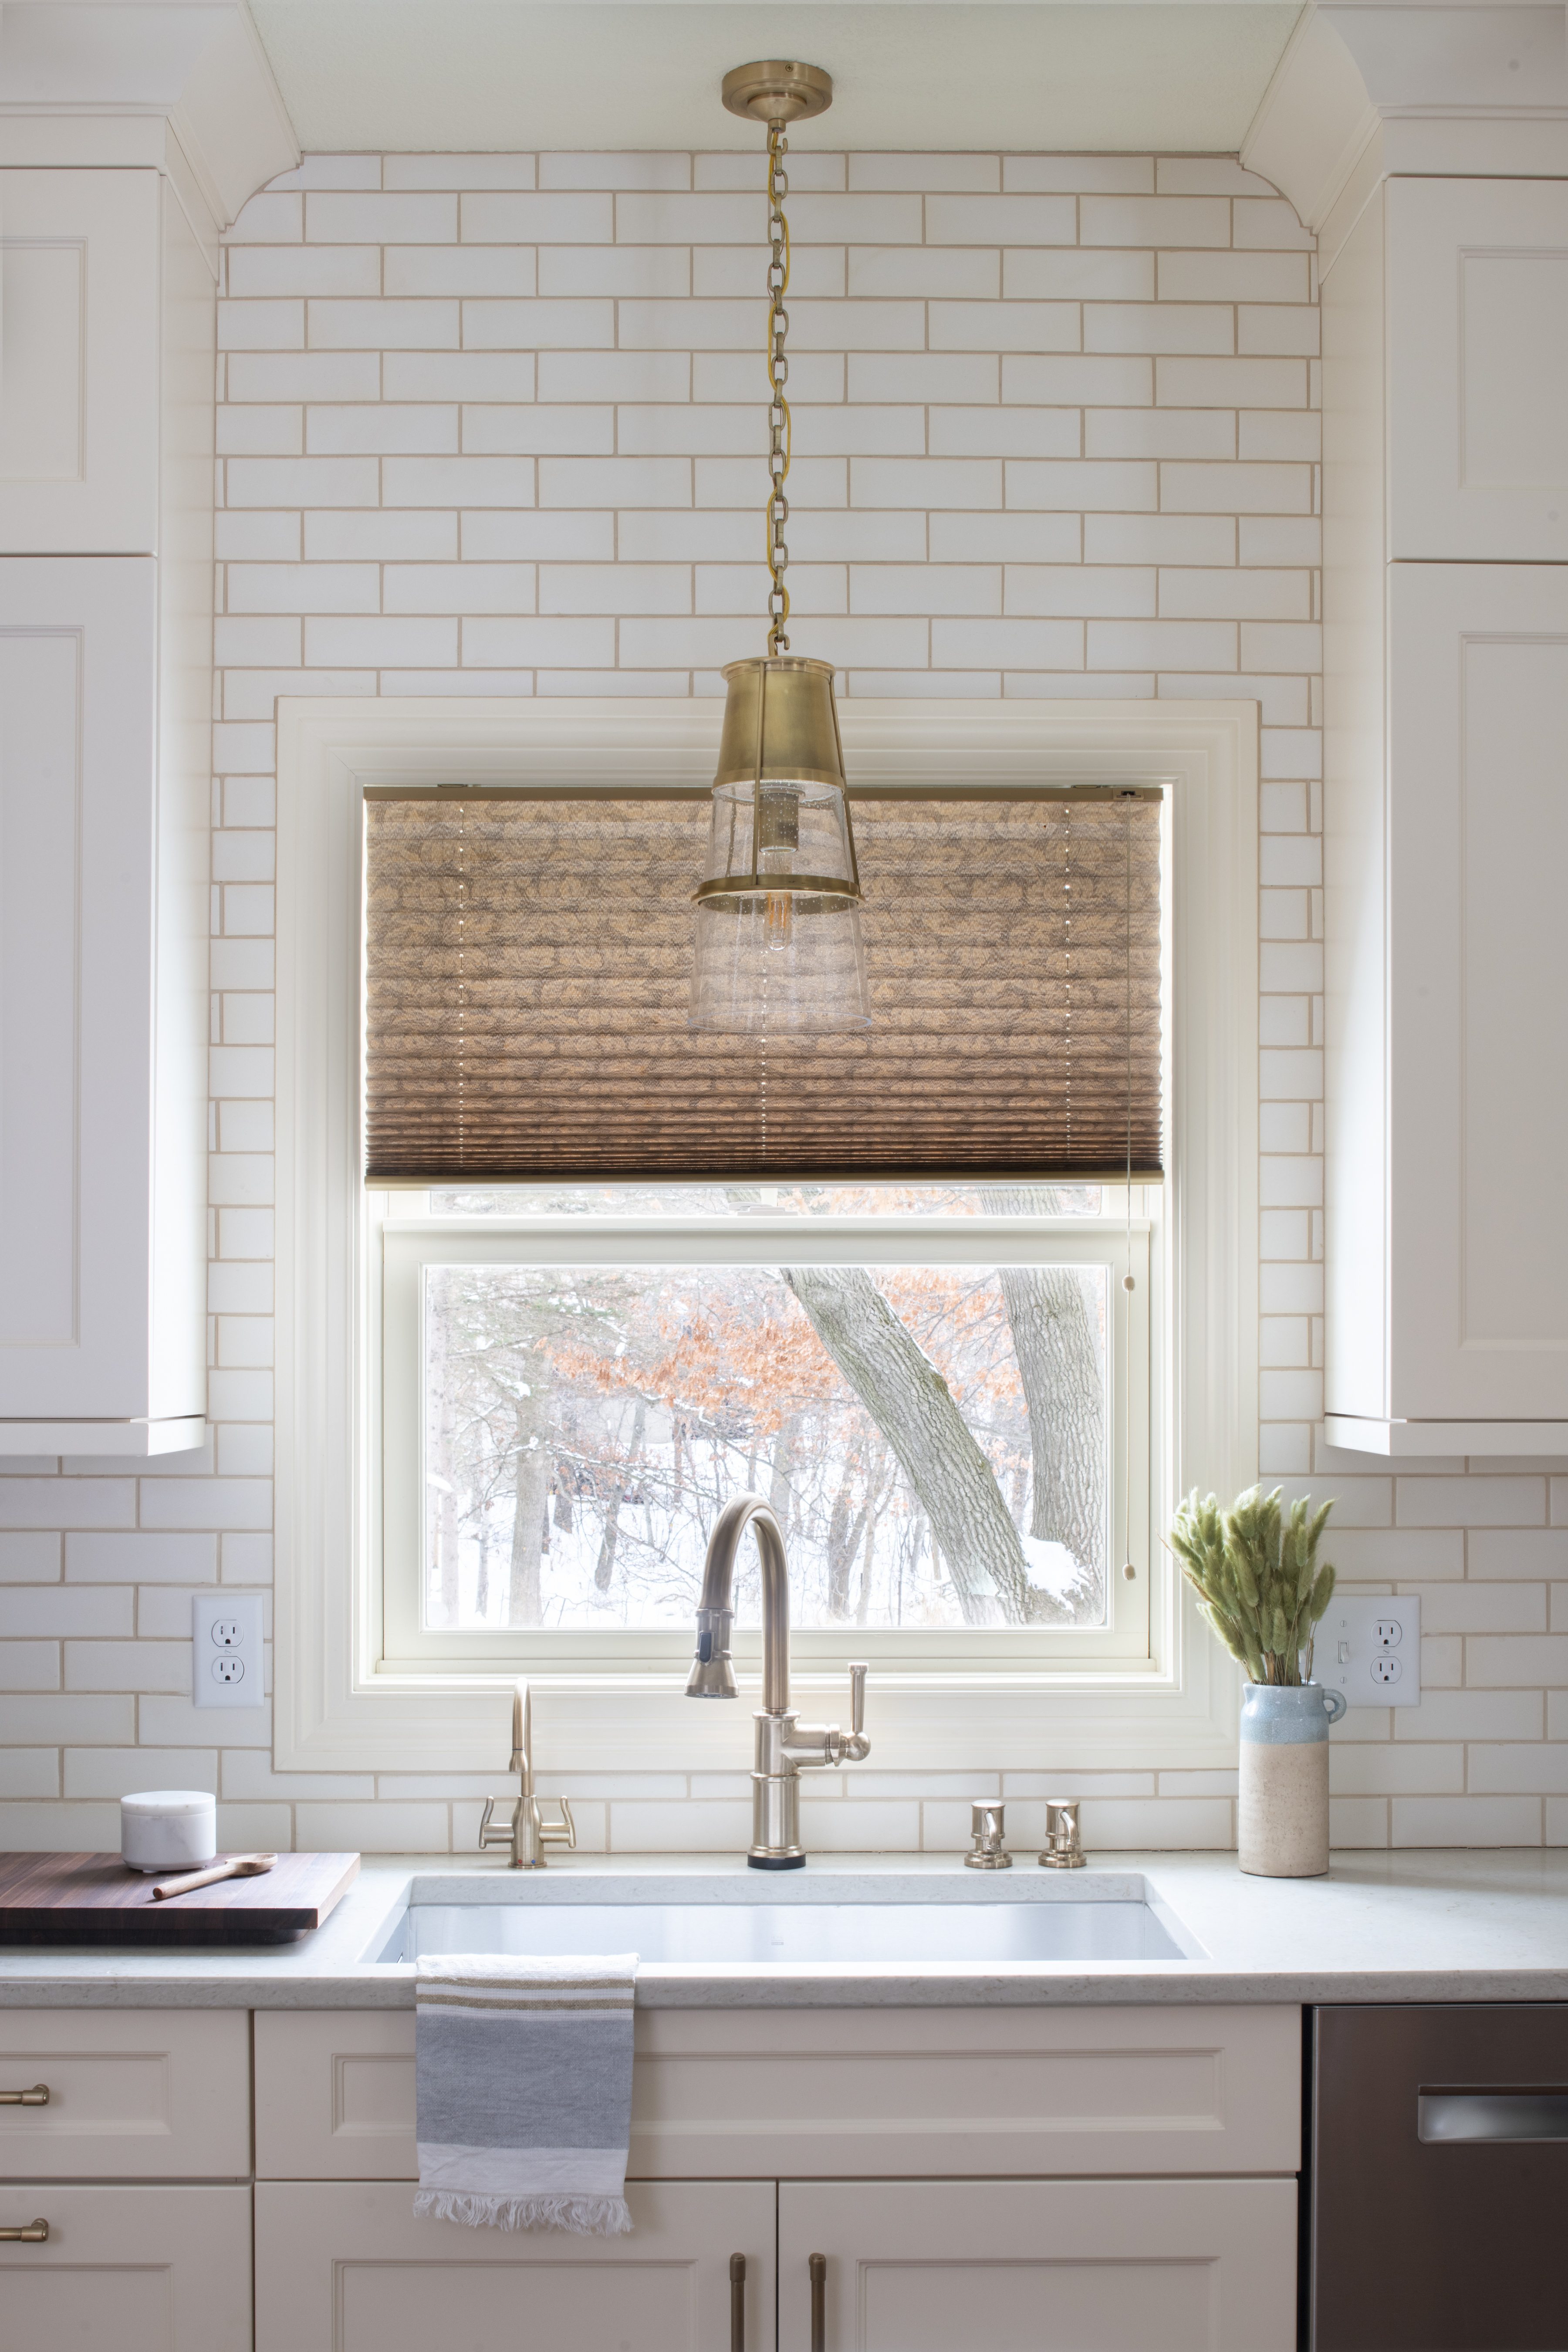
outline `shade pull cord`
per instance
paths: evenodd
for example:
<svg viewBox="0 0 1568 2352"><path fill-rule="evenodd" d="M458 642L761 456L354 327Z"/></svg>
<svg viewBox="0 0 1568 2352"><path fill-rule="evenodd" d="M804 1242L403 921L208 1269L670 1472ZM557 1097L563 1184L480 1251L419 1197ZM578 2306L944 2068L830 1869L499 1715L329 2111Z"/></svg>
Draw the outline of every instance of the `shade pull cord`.
<svg viewBox="0 0 1568 2352"><path fill-rule="evenodd" d="M1137 1571L1132 1554L1131 1319L1135 1280L1132 1271L1132 1092L1131 888L1131 797L1123 802L1125 1017L1126 1052L1125 1092L1126 1114L1125 1265L1123 1278L1125 1307L1123 1342L1123 1579L1135 1581Z"/></svg>

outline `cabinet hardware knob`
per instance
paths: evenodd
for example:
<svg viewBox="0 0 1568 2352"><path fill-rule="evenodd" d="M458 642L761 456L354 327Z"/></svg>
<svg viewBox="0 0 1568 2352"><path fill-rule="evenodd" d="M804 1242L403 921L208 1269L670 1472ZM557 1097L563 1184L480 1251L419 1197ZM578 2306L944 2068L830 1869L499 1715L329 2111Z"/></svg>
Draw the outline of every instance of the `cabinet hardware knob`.
<svg viewBox="0 0 1568 2352"><path fill-rule="evenodd" d="M811 2326L810 2341L811 2352L826 2352L826 2258L818 2252L807 2257L811 2285Z"/></svg>
<svg viewBox="0 0 1568 2352"><path fill-rule="evenodd" d="M13 2227L0 2227L0 2242L39 2243L47 2242L49 2235L49 2226L47 2221L41 2218L26 2226Z"/></svg>
<svg viewBox="0 0 1568 2352"><path fill-rule="evenodd" d="M740 2253L731 2255L729 2270L731 2289L731 2352L744 2352L746 2257Z"/></svg>
<svg viewBox="0 0 1568 2352"><path fill-rule="evenodd" d="M48 2105L50 2095L47 2085L40 2084L23 2090L0 2090L0 2106L43 2106Z"/></svg>

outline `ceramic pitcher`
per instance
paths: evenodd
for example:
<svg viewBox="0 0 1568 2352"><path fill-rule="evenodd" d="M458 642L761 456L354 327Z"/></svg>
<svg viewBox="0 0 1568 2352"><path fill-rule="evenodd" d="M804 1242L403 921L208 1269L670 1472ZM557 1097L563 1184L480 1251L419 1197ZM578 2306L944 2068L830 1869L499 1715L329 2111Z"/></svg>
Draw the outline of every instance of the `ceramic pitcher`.
<svg viewBox="0 0 1568 2352"><path fill-rule="evenodd" d="M1329 1725L1344 1714L1348 1703L1341 1692L1312 1684L1296 1686L1247 1684L1241 1710L1238 1825L1239 1865L1246 1874L1278 1876L1322 1875L1329 1867Z"/></svg>

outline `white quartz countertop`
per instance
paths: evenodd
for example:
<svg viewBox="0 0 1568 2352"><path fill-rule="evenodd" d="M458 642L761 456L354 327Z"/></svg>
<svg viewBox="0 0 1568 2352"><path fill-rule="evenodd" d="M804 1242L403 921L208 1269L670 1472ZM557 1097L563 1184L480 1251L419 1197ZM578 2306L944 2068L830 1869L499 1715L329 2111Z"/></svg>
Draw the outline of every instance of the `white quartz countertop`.
<svg viewBox="0 0 1568 2352"><path fill-rule="evenodd" d="M838 1902L1125 1900L1145 1895L1174 1916L1193 1956L1171 1959L921 1964L723 1962L646 1964L638 1974L637 2003L651 2007L1011 2006L1029 2004L1568 2000L1568 1851L1344 1853L1321 1880L1268 1880L1242 1876L1233 1853L1115 1854L1074 1874L1046 1873L1022 1855L1009 1874L965 1874L957 1856L821 1856L787 1880L749 1873L739 1856L575 1857L520 1879L498 1858L374 1857L325 1926L293 1945L211 1951L10 1948L0 1951L0 2006L412 2007L413 1966L377 1962L408 1903Z"/></svg>

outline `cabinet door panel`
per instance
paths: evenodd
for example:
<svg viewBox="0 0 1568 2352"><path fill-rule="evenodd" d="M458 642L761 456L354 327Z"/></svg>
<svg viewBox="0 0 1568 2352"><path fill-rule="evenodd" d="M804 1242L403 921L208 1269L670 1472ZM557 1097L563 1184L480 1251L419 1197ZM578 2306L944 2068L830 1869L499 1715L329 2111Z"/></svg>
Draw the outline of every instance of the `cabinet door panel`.
<svg viewBox="0 0 1568 2352"><path fill-rule="evenodd" d="M840 2175L1077 2174L1289 2170L1300 2152L1300 2011L1292 2006L906 2011L638 2011L631 2130L631 2169L638 2179L796 2177L819 2171L826 2145ZM414 2020L406 2011L278 2012L257 2014L257 2175L265 2179L414 2178Z"/></svg>
<svg viewBox="0 0 1568 2352"><path fill-rule="evenodd" d="M1296 2341L1296 2182L1269 2179L1245 2181L914 2182L782 2184L779 2193L779 2352L808 2352L811 2341L809 2256L826 2256L826 2352L1291 2352Z"/></svg>
<svg viewBox="0 0 1568 2352"><path fill-rule="evenodd" d="M776 2195L772 2182L627 2184L632 2233L600 2239L554 2231L513 2232L413 2219L410 2184L259 2184L257 2189L257 2303L255 2352L430 2352L431 2346L461 2345L464 2352L729 2352L731 2342L730 2256L740 2252L747 2261L745 2341L750 2352L772 2352Z"/></svg>
<svg viewBox="0 0 1568 2352"><path fill-rule="evenodd" d="M248 2018L244 2011L214 2011L11 2010L0 2014L0 2090L25 2090L42 2084L50 2094L46 2105L0 2105L0 2179L245 2178L250 2170Z"/></svg>
<svg viewBox="0 0 1568 2352"><path fill-rule="evenodd" d="M4 331L0 350L0 551L8 553L153 553L158 547L159 446L159 174L154 171L9 171L0 173L0 286L3 289Z"/></svg>
<svg viewBox="0 0 1568 2352"><path fill-rule="evenodd" d="M0 560L0 1419L133 1419L149 1412L149 1234L153 1022L155 564L150 558Z"/></svg>
<svg viewBox="0 0 1568 2352"><path fill-rule="evenodd" d="M1568 188L1562 182L1395 179L1387 182L1390 554L1395 559L1491 561L1568 559Z"/></svg>
<svg viewBox="0 0 1568 2352"><path fill-rule="evenodd" d="M1390 585L1391 699L1389 822L1391 1413L1405 1420L1568 1419L1568 1230L1542 1206L1556 1197L1568 1151L1568 929L1562 919L1562 877L1568 872L1568 567L1395 565Z"/></svg>
<svg viewBox="0 0 1568 2352"><path fill-rule="evenodd" d="M4 2352L61 2352L61 2347L111 2346L114 2352L251 2352L251 2195L248 2188L68 2188L20 2184L0 2187L0 2225L10 2227L45 2220L49 2232L47 2243L0 2243L0 2346Z"/></svg>

